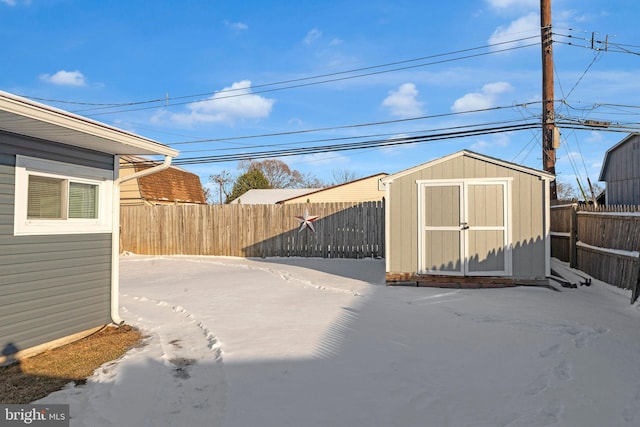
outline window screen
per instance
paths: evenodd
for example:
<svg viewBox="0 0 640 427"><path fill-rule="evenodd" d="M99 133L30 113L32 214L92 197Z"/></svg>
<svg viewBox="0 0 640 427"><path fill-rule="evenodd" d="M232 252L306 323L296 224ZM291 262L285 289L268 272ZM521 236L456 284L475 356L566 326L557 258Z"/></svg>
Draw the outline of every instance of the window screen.
<svg viewBox="0 0 640 427"><path fill-rule="evenodd" d="M78 218L93 219L98 218L98 198L99 194L97 185L73 182L69 182L69 203L68 218Z"/></svg>

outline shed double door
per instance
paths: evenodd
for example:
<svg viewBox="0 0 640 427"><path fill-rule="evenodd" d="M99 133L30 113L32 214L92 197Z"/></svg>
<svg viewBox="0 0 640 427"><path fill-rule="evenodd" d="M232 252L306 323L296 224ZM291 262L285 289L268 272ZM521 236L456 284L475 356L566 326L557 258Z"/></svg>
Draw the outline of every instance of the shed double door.
<svg viewBox="0 0 640 427"><path fill-rule="evenodd" d="M430 181L419 183L420 205L419 271L422 274L429 274L477 276L503 276L511 274L510 232L509 228L510 208L510 180L492 180Z"/></svg>

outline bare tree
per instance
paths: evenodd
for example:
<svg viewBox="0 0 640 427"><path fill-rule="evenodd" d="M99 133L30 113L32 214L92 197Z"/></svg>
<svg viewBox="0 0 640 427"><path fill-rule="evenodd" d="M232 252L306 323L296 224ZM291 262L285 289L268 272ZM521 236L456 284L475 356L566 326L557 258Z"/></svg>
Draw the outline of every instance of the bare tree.
<svg viewBox="0 0 640 427"><path fill-rule="evenodd" d="M556 180L556 184L557 198L559 200L573 200L578 198L578 193L575 186L569 183Z"/></svg>
<svg viewBox="0 0 640 427"><path fill-rule="evenodd" d="M345 169L332 169L332 173L334 184L339 185L337 184L342 184L356 180L359 176L353 171Z"/></svg>
<svg viewBox="0 0 640 427"><path fill-rule="evenodd" d="M230 191L230 187L234 181L230 171L223 170L218 174L210 176L209 181L217 185L215 193L218 193L219 197L219 203L223 205L223 195L225 199L229 197Z"/></svg>
<svg viewBox="0 0 640 427"><path fill-rule="evenodd" d="M276 189L289 188L304 188L312 183L312 188L316 188L320 182L317 178L310 174L303 174L297 170L293 170L283 161L275 159L267 159L262 161L248 160L244 160L239 162L238 168L242 173L246 173L253 169L259 170L267 179L271 187Z"/></svg>

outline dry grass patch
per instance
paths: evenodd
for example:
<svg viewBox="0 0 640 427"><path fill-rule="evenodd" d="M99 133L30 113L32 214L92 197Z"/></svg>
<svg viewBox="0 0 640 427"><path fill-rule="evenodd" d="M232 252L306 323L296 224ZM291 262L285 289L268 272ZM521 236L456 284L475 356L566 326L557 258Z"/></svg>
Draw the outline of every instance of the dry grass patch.
<svg viewBox="0 0 640 427"><path fill-rule="evenodd" d="M127 325L119 327L110 326L80 340L26 359L7 367L0 367L0 402L7 404L25 404L42 398L53 392L62 388L69 382L83 383L98 367L107 362L120 358L127 351L141 342L142 336L138 330Z"/></svg>

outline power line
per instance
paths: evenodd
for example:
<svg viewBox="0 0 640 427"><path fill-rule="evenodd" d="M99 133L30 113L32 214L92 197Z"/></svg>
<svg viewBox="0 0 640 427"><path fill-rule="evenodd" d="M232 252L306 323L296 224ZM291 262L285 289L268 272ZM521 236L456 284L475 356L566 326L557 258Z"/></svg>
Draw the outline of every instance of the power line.
<svg viewBox="0 0 640 427"><path fill-rule="evenodd" d="M199 100L177 103L170 103L171 101L244 91L249 90L253 94L326 83L349 79L364 77L379 74L404 70L413 68L460 60L532 46L532 44L508 48L445 60L397 68L335 79L321 81L275 89L253 92L256 89L285 85L313 80L324 79L337 76L382 68L393 67L398 65L438 58L484 49L488 49L504 45L510 45L528 40L537 38L537 36L530 36L491 44L404 60L340 71L268 83L253 85L247 87L226 89L218 91L171 97L166 96L152 99L122 103L94 103L49 99L23 95L27 98L40 101L76 105L84 105L98 107L88 109L73 111L77 113L117 107L118 108L155 103L164 103L168 106L182 105L190 103L211 101L210 98ZM222 99L237 96L244 96L248 94L243 93L239 94L217 98ZM154 106L148 108L158 108L163 106Z"/></svg>
<svg viewBox="0 0 640 427"><path fill-rule="evenodd" d="M338 137L310 140L273 144L264 144L248 146L243 146L243 150L258 148L263 148L284 147L315 143L354 140L358 140L370 138L392 137L386 139L396 139L406 135L440 131L450 131L458 129L465 129L482 126L492 126L503 125L526 121L524 115L522 119L504 120L479 124L455 126L451 127L405 132L382 133L365 135ZM225 151L238 151L237 147L233 147L222 148L216 147L215 149L187 150L181 150L180 153L185 153L208 152L214 151L218 152Z"/></svg>
<svg viewBox="0 0 640 427"><path fill-rule="evenodd" d="M426 135L393 139L377 139L352 143L314 146L288 149L229 154L176 159L173 164L179 165L200 164L269 158L321 153L386 147L420 143L442 140L507 132L536 128L540 126L540 122L532 122L512 125L438 133Z"/></svg>
<svg viewBox="0 0 640 427"><path fill-rule="evenodd" d="M439 118L468 114L488 112L514 108L519 107L525 107L529 105L542 103L540 100L531 102L506 106L502 106L458 112L437 114L433 115L383 121L354 124L336 126L274 133L230 137L190 140L191 141L181 141L169 144L171 146L202 143L217 142L223 142L250 139L286 136L329 131L367 127L403 123L414 121Z"/></svg>

